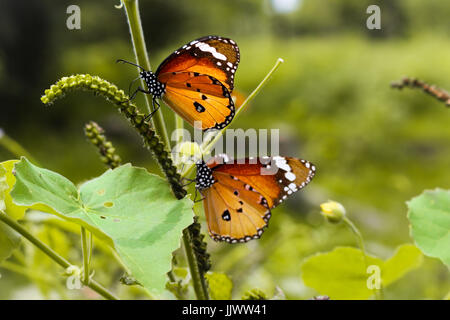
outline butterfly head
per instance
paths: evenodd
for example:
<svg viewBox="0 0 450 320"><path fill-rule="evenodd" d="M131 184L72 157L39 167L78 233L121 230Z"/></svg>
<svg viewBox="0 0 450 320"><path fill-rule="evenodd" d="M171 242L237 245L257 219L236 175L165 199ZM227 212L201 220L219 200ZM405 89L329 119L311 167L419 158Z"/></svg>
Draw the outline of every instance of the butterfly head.
<svg viewBox="0 0 450 320"><path fill-rule="evenodd" d="M204 190L209 188L216 182L213 177L212 171L206 164L203 160L199 160L196 164L197 168L196 183L196 188L199 190Z"/></svg>
<svg viewBox="0 0 450 320"><path fill-rule="evenodd" d="M150 71L148 71L144 70L140 72L140 76L145 82L148 88L149 93L150 93L155 97L161 98L165 91L165 84L158 81L156 74Z"/></svg>

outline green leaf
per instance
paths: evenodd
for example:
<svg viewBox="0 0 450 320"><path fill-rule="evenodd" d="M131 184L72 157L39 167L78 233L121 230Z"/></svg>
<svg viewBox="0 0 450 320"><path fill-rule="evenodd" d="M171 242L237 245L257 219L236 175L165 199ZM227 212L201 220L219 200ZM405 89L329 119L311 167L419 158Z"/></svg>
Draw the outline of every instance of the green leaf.
<svg viewBox="0 0 450 320"><path fill-rule="evenodd" d="M16 203L29 206L40 204L51 209L57 215L84 226L98 236L108 239L132 274L146 289L155 294L161 293L165 288L166 274L171 268L172 252L179 247L182 230L193 222L192 201L188 199L178 200L173 196L166 181L158 176L148 173L145 169L133 167L128 164L106 172L101 176L83 184L78 192L70 181L56 173L34 166L25 158L15 165L17 182L11 194Z"/></svg>
<svg viewBox="0 0 450 320"><path fill-rule="evenodd" d="M1 211L5 211L6 210L5 199L5 194L9 187L6 181L6 171L3 166L0 165L0 209Z"/></svg>
<svg viewBox="0 0 450 320"><path fill-rule="evenodd" d="M308 258L304 262L301 267L303 282L308 286L313 288L323 295L327 295L332 299L368 299L374 292L367 287L367 283L368 273L367 275L362 251L358 249L350 247L339 247L328 253L321 253ZM383 261L377 257L367 256L367 261L368 265L377 265L381 268Z"/></svg>
<svg viewBox="0 0 450 320"><path fill-rule="evenodd" d="M306 259L301 268L303 282L308 286L313 288L323 295L327 295L332 299L367 299L375 293L374 289L369 288L369 283L378 270L380 278L380 283L382 287L386 287L403 276L408 272L420 265L422 261L422 255L417 248L409 244L406 244L399 247L391 258L385 262L379 258L367 255L367 266L372 266L366 269L362 251L358 249L350 247L339 247L328 253L321 253L313 256Z"/></svg>
<svg viewBox="0 0 450 320"><path fill-rule="evenodd" d="M19 160L11 160L0 163L0 180L6 181L6 189L7 190L3 189L4 193L3 195L4 205L6 206L5 210L8 215L12 218L16 220L22 219L24 215L27 208L19 206L13 203L10 193L14 185L15 185L16 179L13 173L14 165ZM1 207L1 203L2 195L0 195L0 209ZM2 190L0 190L0 194L2 194Z"/></svg>
<svg viewBox="0 0 450 320"><path fill-rule="evenodd" d="M428 190L406 203L409 209L408 214L408 218L410 222L410 230L412 238L415 240L416 244L426 255L438 258L443 261L450 268L450 190L437 189L432 191Z"/></svg>
<svg viewBox="0 0 450 320"><path fill-rule="evenodd" d="M21 236L4 223L0 222L0 263L4 260L8 258L9 258L12 253L19 245L21 240Z"/></svg>
<svg viewBox="0 0 450 320"><path fill-rule="evenodd" d="M0 221L0 263L9 257L13 251L13 250L17 248L20 243L21 236L18 234L5 224ZM5 199L9 186L7 183L6 175L7 171L4 167L0 165L0 211L5 212L6 207L5 203ZM0 212L1 215L5 213Z"/></svg>
<svg viewBox="0 0 450 320"><path fill-rule="evenodd" d="M230 300L232 296L232 292L233 284L230 278L226 274L215 272L210 272L205 275L208 282L209 286L210 295L213 300Z"/></svg>
<svg viewBox="0 0 450 320"><path fill-rule="evenodd" d="M384 287L386 287L395 281L403 277L405 274L421 265L423 261L423 256L420 250L415 246L411 244L405 244L397 248L397 249L393 256L384 263L382 270L382 282Z"/></svg>

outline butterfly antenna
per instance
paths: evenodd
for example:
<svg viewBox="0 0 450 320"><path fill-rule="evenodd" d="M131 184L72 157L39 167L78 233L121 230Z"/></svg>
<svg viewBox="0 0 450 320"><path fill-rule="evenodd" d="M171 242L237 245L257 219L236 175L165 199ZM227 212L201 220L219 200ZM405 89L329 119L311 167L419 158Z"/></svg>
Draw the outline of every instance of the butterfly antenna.
<svg viewBox="0 0 450 320"><path fill-rule="evenodd" d="M131 88L134 83L135 82L141 78L140 76L138 77L131 82L129 86L128 95L131 96Z"/></svg>
<svg viewBox="0 0 450 320"><path fill-rule="evenodd" d="M120 63L118 62L129 64L135 66L139 68L143 71L147 71L144 68L132 62L121 59L119 59L115 61L117 62L115 63Z"/></svg>

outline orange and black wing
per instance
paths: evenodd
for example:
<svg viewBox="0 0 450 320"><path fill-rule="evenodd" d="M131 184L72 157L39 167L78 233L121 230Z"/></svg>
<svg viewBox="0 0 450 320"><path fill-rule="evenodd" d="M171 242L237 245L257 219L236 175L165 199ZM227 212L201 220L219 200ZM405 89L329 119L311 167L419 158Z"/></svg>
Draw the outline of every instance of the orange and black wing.
<svg viewBox="0 0 450 320"><path fill-rule="evenodd" d="M231 121L235 114L235 107L229 90L219 81L212 76L201 74L194 72L174 72L170 73L164 73L160 75L159 81L165 83L165 93L163 96L163 100L186 121L193 126L197 126L195 122L199 122L198 126L204 130L213 129L221 129L227 126Z"/></svg>
<svg viewBox="0 0 450 320"><path fill-rule="evenodd" d="M215 182L211 187L204 192L204 208L210 236L217 241L226 241L230 243L246 242L260 237L267 226L271 214L267 202L261 194L255 190L247 188L245 183L226 173L215 172L213 175Z"/></svg>
<svg viewBox="0 0 450 320"><path fill-rule="evenodd" d="M240 55L238 46L233 40L218 36L207 36L192 41L174 52L162 62L155 73L158 78L162 78L164 73L182 72L187 73L191 72L210 76L221 82L227 88L230 93L233 89L234 85L234 76L240 60Z"/></svg>
<svg viewBox="0 0 450 320"><path fill-rule="evenodd" d="M270 209L274 208L289 196L297 191L302 189L311 181L315 174L316 170L315 166L310 162L306 160L289 157L283 157L279 156L259 158L246 158L241 161L237 160L232 163L220 155L210 159L207 164L215 173L226 173L238 179L246 184L248 188L256 189L267 201Z"/></svg>

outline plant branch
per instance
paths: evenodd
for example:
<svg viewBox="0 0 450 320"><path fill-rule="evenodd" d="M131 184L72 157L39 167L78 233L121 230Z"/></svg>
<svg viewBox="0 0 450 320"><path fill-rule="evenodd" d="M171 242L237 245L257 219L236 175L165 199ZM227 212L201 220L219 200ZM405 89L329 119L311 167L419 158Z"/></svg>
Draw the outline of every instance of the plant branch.
<svg viewBox="0 0 450 320"><path fill-rule="evenodd" d="M450 107L450 93L449 93L443 89L439 88L434 85L430 85L418 79L405 77L400 81L395 82L391 83L391 87L400 90L406 87L413 89L422 89L426 93L440 101L445 103L447 107Z"/></svg>
<svg viewBox="0 0 450 320"><path fill-rule="evenodd" d="M144 37L137 0L123 0L128 23L137 64L147 70L151 70L151 68L145 42ZM156 131L166 146L170 148L170 142L164 122L164 120L161 108L153 115L151 120ZM153 112L151 96L146 94L144 96L149 113ZM145 83L143 79L141 79L141 85L145 88Z"/></svg>
<svg viewBox="0 0 450 320"><path fill-rule="evenodd" d="M41 99L44 104L49 105L53 104L56 100L62 98L68 93L74 90L88 90L100 96L113 103L139 133L143 139L145 144L152 152L170 184L173 192L178 199L184 198L187 193L180 181L181 177L177 172L177 168L173 164L171 157L165 146L151 126L145 119L145 115L138 112L136 105L131 102L123 90L119 90L115 85L99 77L86 74L80 74L67 77L63 77L55 84L45 91Z"/></svg>
<svg viewBox="0 0 450 320"><path fill-rule="evenodd" d="M53 250L47 245L35 237L17 222L9 217L6 213L0 210L0 220L6 224L20 234L34 245L44 253L51 259L65 269L73 266L73 265ZM92 280L86 285L95 291L106 299L113 300L118 300L118 298L113 294L94 280Z"/></svg>
<svg viewBox="0 0 450 320"><path fill-rule="evenodd" d="M344 216L342 219L343 221L350 229L354 234L358 243L358 245L361 251L362 251L364 262L365 268L365 272L369 266L368 262L364 242L362 235L359 230L354 224L351 220ZM383 293L382 286L379 290L375 290L375 294L378 300L383 299Z"/></svg>
<svg viewBox="0 0 450 320"><path fill-rule="evenodd" d="M146 48L139 12L137 0L123 0L126 12L134 49L136 57L137 63L147 70L151 70ZM208 292L204 275L201 271L198 259L194 251L193 238L190 229L183 230L183 241L192 279L197 279L194 281L194 288L198 299L208 299ZM165 152L170 149L170 142L165 125L161 109L159 109L152 119L157 134L162 138L161 145ZM185 190L180 184L179 176L175 168L174 175L176 173L178 185L171 183L174 193L178 199L182 199L186 194ZM151 102L149 95L144 95L150 111ZM171 159L169 153L167 158ZM143 81L141 85L145 85Z"/></svg>
<svg viewBox="0 0 450 320"><path fill-rule="evenodd" d="M88 249L88 245L86 229L83 227L81 227L81 242L82 246L83 266L83 282L85 285L89 285L90 280L89 271L89 262L90 250Z"/></svg>

